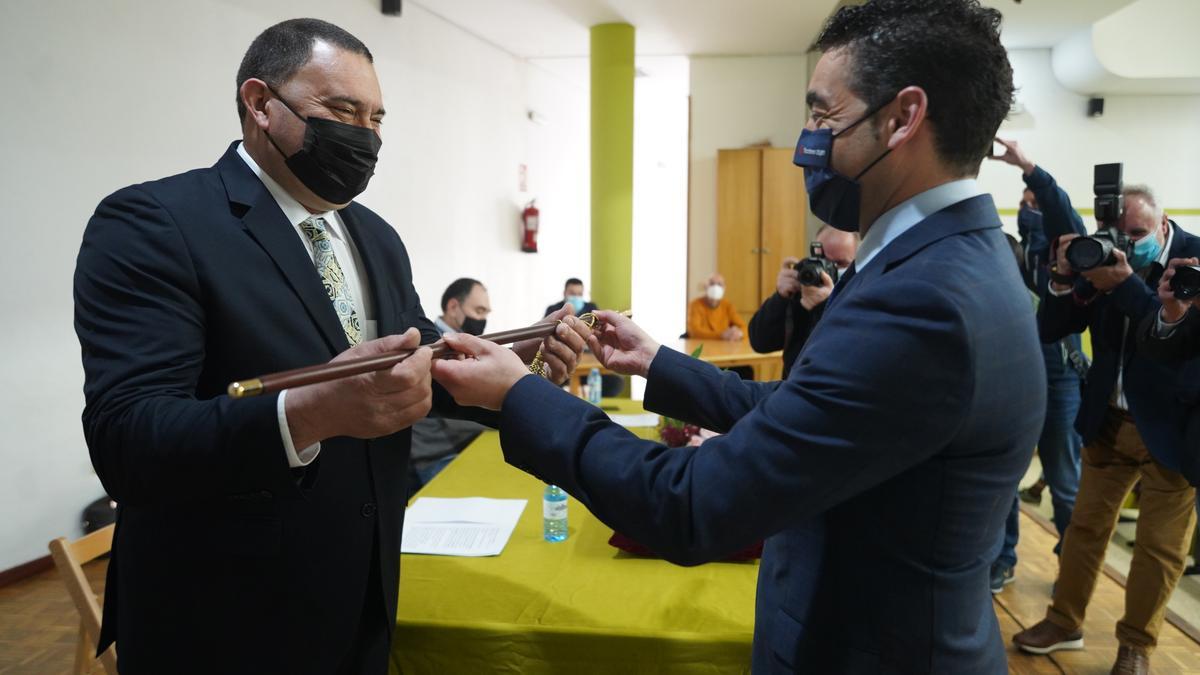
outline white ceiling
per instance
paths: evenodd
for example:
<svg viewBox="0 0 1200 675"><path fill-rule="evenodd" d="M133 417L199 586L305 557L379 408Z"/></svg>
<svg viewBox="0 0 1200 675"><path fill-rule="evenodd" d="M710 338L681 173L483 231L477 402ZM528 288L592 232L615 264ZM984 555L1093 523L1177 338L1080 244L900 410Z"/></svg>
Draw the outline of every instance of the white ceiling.
<svg viewBox="0 0 1200 675"><path fill-rule="evenodd" d="M793 54L804 53L837 0L409 0L405 5L414 5L432 12L516 56L532 58L587 56L590 25L624 21L635 26L638 55L706 55Z"/></svg>
<svg viewBox="0 0 1200 675"><path fill-rule="evenodd" d="M1136 0L1024 0L1018 3L1013 0L983 0L983 4L993 7L1001 11L1004 17L1001 40L1010 48L1047 48L1052 47L1073 34L1088 28L1101 19L1132 3Z"/></svg>
<svg viewBox="0 0 1200 675"><path fill-rule="evenodd" d="M531 58L587 56L589 26L609 22L628 22L636 27L638 55L732 55L797 54L805 52L830 12L845 1L833 0L408 0L405 5L430 12L518 57ZM1013 48L1050 47L1135 0L984 0L984 4L999 8L1005 15L1004 42Z"/></svg>

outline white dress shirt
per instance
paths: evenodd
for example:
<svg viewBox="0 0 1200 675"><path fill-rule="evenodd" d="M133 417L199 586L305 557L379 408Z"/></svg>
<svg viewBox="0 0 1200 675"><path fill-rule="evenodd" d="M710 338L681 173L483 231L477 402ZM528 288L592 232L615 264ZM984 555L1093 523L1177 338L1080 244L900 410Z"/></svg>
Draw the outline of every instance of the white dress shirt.
<svg viewBox="0 0 1200 675"><path fill-rule="evenodd" d="M360 319L363 341L375 339L378 335L377 322L374 318L374 307L367 286L362 283L360 271L364 269L360 256L341 219L336 211L312 214L257 165L245 149L243 144L238 143L237 152L272 195L286 219L290 222L315 265L313 242L301 228L301 224L312 217L319 217L325 220L334 255L343 272L346 283L354 299L355 311ZM277 400L277 415L279 427L289 466L293 468L305 466L312 462L320 452L321 446L319 442L299 450L295 448L287 421L285 405L287 390L283 390Z"/></svg>
<svg viewBox="0 0 1200 675"><path fill-rule="evenodd" d="M968 178L948 182L920 193L906 200L878 217L869 228L858 249L855 258L856 273L861 272L886 246L916 225L935 213L964 200L983 194L976 180Z"/></svg>

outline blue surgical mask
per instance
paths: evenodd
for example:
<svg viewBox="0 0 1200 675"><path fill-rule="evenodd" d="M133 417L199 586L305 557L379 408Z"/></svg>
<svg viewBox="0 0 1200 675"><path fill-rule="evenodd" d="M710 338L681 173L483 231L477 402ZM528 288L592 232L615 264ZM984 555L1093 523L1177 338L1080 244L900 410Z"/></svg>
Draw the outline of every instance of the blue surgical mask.
<svg viewBox="0 0 1200 675"><path fill-rule="evenodd" d="M1128 259L1130 266L1135 270L1142 269L1158 259L1162 249L1157 237L1153 234L1149 234L1136 242L1133 246L1132 251Z"/></svg>
<svg viewBox="0 0 1200 675"><path fill-rule="evenodd" d="M582 311L585 303L583 297L579 295L571 295L566 297L565 301L572 306L575 315L578 316Z"/></svg>
<svg viewBox="0 0 1200 675"><path fill-rule="evenodd" d="M797 145L793 161L795 165L804 168L806 190L808 194L810 209L817 218L839 230L856 233L859 229L859 214L861 198L861 186L858 180L891 152L890 147L853 178L846 177L834 171L830 166L833 140L872 116L881 109L882 105L875 108L837 133L827 128L802 130Z"/></svg>

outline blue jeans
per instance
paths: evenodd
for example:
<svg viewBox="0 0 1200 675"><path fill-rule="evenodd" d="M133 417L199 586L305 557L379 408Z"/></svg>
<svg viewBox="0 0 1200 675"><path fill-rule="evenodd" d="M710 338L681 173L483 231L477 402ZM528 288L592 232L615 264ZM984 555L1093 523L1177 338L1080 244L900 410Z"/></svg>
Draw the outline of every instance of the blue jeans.
<svg viewBox="0 0 1200 675"><path fill-rule="evenodd" d="M1042 345L1047 373L1048 389L1046 417L1037 450L1046 482L1050 490L1053 510L1053 519L1060 538L1053 551L1057 554L1060 549L1062 537L1070 522L1080 478L1080 455L1083 441L1073 427L1081 401L1080 376L1070 363L1064 363L1060 343ZM997 563L1016 566L1016 546L1019 536L1019 501L1014 497ZM1065 338L1077 351L1080 346L1080 336L1074 335Z"/></svg>

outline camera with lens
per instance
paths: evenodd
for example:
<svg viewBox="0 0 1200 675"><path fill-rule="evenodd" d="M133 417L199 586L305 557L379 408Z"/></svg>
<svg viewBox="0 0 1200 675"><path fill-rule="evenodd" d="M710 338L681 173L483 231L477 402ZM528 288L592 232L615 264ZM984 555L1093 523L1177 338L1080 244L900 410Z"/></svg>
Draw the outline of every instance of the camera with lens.
<svg viewBox="0 0 1200 675"><path fill-rule="evenodd" d="M810 244L810 257L791 265L798 273L799 282L803 285L810 286L823 286L821 272L827 273L835 284L838 280L838 267L824 255L823 246L820 242L815 241Z"/></svg>
<svg viewBox="0 0 1200 675"><path fill-rule="evenodd" d="M1121 163L1095 165L1094 171L1094 211L1099 227L1095 234L1074 239L1068 245L1065 255L1072 269L1078 271L1086 271L1117 263L1114 250L1120 250L1128 256L1132 249L1132 243L1126 234L1120 231L1117 226L1123 211L1124 203L1122 179L1123 167Z"/></svg>
<svg viewBox="0 0 1200 675"><path fill-rule="evenodd" d="M1190 300L1200 295L1200 266L1181 265L1176 267L1174 275L1170 281L1170 287L1176 299L1181 300Z"/></svg>

